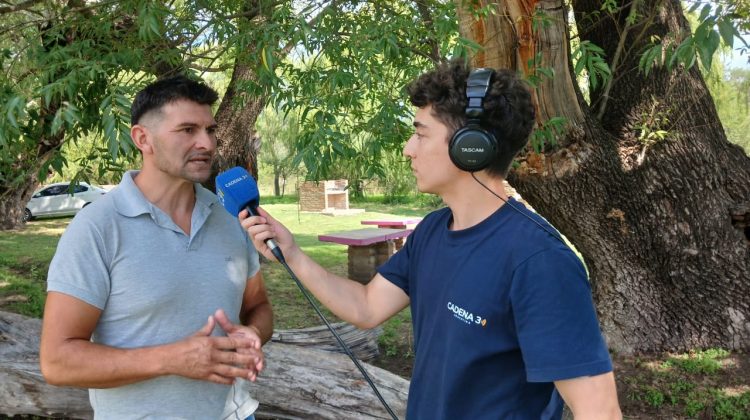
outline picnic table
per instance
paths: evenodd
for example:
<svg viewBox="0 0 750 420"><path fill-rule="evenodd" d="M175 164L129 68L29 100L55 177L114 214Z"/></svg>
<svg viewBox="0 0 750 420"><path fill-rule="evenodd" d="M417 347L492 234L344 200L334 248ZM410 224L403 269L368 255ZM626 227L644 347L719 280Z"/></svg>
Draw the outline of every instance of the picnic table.
<svg viewBox="0 0 750 420"><path fill-rule="evenodd" d="M365 228L326 234L317 236L319 241L328 242L347 245L348 265L348 277L361 283L365 284L369 282L375 274L377 267L385 262L397 250L395 241L407 237L413 229L369 228Z"/></svg>
<svg viewBox="0 0 750 420"><path fill-rule="evenodd" d="M408 217L410 218L390 219L381 219L365 220L361 221L361 224L366 225L376 225L380 228L397 229L406 229L410 228L413 229L415 225L419 223L422 219L421 217ZM405 237L394 240L396 252L404 246Z"/></svg>
<svg viewBox="0 0 750 420"><path fill-rule="evenodd" d="M361 221L361 224L366 225L377 225L378 228L405 229L410 227L419 223L423 219L420 217L410 217L412 218L389 219L383 219L365 220Z"/></svg>

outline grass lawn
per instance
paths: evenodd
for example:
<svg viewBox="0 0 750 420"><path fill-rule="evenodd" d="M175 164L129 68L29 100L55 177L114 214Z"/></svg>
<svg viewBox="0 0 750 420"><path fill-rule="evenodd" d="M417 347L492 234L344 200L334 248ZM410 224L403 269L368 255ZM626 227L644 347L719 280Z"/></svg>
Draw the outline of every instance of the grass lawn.
<svg viewBox="0 0 750 420"><path fill-rule="evenodd" d="M681 354L668 353L632 356L613 355L620 401L625 417L630 419L685 418L750 420L750 355L717 349L707 349ZM41 318L44 300L45 280L49 264L60 236L71 218L33 220L21 231L0 231L0 309ZM404 216L422 216L430 210L425 206L384 204L378 201L350 202L350 208L366 208L366 213L336 217L298 211L297 202L289 198L280 200L268 199L262 206L291 230L304 251L329 270L346 276L347 268L346 246L317 241L318 234L361 228L360 220ZM280 264L265 262L262 268L274 309L275 326L280 329L308 327L322 324ZM372 363L408 378L411 374L412 352L411 317L408 308L385 323L380 341L381 356ZM332 322L338 320L327 311L322 310Z"/></svg>

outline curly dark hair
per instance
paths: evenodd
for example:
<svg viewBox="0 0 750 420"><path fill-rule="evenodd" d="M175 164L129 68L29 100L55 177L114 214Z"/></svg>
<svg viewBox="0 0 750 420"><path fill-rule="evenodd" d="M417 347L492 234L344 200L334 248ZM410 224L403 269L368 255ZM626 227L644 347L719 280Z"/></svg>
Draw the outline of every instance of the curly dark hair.
<svg viewBox="0 0 750 420"><path fill-rule="evenodd" d="M505 69L494 70L489 91L483 101L484 115L481 124L484 129L493 133L497 141L497 155L487 169L488 173L505 177L516 154L526 146L535 121L535 113L529 88L513 71ZM410 84L407 88L411 103L420 108L431 105L434 116L451 130L451 135L467 123L465 112L468 101L466 95L466 83L472 68L463 60L454 60L440 65L435 69L424 74Z"/></svg>
<svg viewBox="0 0 750 420"><path fill-rule="evenodd" d="M138 124L141 118L147 113L154 111L159 112L164 105L179 100L184 99L192 101L202 105L213 105L218 98L217 92L205 84L199 81L193 80L183 75L179 75L160 79L148 85L138 92L131 106L131 125Z"/></svg>

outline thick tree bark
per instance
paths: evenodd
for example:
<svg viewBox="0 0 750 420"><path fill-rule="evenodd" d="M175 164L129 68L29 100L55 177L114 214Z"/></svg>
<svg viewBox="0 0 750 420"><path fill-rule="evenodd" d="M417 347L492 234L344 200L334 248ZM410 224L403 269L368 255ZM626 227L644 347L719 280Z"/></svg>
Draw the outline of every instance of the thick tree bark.
<svg viewBox="0 0 750 420"><path fill-rule="evenodd" d="M204 185L211 190L215 189L215 177L218 173L235 166L244 167L257 181L258 177L258 158L261 142L255 130L255 123L266 104L267 94L264 89L262 94L252 96L245 91L248 85L258 85L258 76L256 67L260 61L258 52L255 45L247 45L236 56L232 76L221 103L216 113L215 118L219 126L217 133L217 155L213 165L212 176ZM268 7L255 0L246 3L243 9L247 14L239 20L240 27L248 31L258 30L253 20L256 16L270 13L263 7Z"/></svg>
<svg viewBox="0 0 750 420"><path fill-rule="evenodd" d="M257 418L294 419L363 419L390 418L354 364L345 355L312 348L305 348L290 344L268 343L263 348L266 359L266 367L255 383L251 384L251 393L261 404L256 414ZM45 383L39 369L38 351L41 328L40 320L0 311L0 404L0 415L32 415L48 417L92 418L87 391L83 389L51 386ZM409 381L377 367L362 363L385 400L400 418L404 418ZM372 331L358 332L344 327L339 330L356 343L373 336ZM287 332L281 331L277 335L288 335L290 340L303 341L300 330ZM364 346L359 346L360 351L370 352Z"/></svg>
<svg viewBox="0 0 750 420"><path fill-rule="evenodd" d="M0 192L0 230L9 230L18 228L23 225L22 219L26 204L39 184L36 178L36 172L31 172L18 187L10 188L2 188Z"/></svg>
<svg viewBox="0 0 750 420"><path fill-rule="evenodd" d="M570 62L561 67L560 61L568 50L565 26L554 23L565 22L563 1L540 1L538 5L549 13L561 10L551 26L534 34L543 54L542 66L554 66L556 75L547 91L538 91L542 120L557 115L568 118L568 129L558 146L539 155L529 152L519 157L521 165L509 175L509 181L530 204L571 239L586 261L601 324L610 345L615 351L683 350L699 347L750 348L750 240L746 222L750 217L750 160L740 148L728 143L703 79L697 69L654 70L647 76L637 71L638 55L652 36L688 30L678 0L636 2L640 19L649 23L624 30L628 8L613 20L602 18L589 25L578 24L580 35L605 49L609 63L615 55L619 56L602 121L594 117L606 93L601 87L591 91L591 108L575 86L575 95L566 87L573 79ZM485 62L504 62L491 56L495 53L513 57L519 47L507 47L514 39L500 39L506 47L498 49L486 42ZM573 5L580 23L582 14L600 10L600 1L576 1ZM488 17L499 27L516 22L500 14ZM521 9L526 0L509 1L508 9ZM654 134L658 129L668 133L661 141ZM463 36L473 36L463 25ZM623 44L618 41L623 32L627 37Z"/></svg>
<svg viewBox="0 0 750 420"><path fill-rule="evenodd" d="M261 95L252 97L240 91L241 84L257 82L257 76L253 67L249 64L244 62L242 57L238 57L234 69L230 83L215 116L219 127L217 134L218 141L217 152L217 158L214 165L214 175L231 167L240 166L247 169L257 180L258 176L257 157L260 146L260 141L254 128L256 119L262 111L266 103L266 95ZM213 176L207 187L213 190Z"/></svg>

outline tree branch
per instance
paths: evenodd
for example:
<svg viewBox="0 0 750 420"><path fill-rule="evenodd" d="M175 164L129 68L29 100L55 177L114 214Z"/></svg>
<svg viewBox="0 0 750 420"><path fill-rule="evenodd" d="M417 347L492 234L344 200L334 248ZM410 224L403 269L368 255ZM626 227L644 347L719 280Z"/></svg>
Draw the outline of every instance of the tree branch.
<svg viewBox="0 0 750 420"><path fill-rule="evenodd" d="M6 14L29 9L38 3L43 3L44 0L26 0L26 1L14 5L6 2L3 2L9 6L4 6L0 7L0 14Z"/></svg>
<svg viewBox="0 0 750 420"><path fill-rule="evenodd" d="M313 26L317 24L322 18L336 8L339 4L337 0L333 0L326 6L316 15L305 23L309 26ZM286 44L280 51L280 52L284 54L288 54L292 50L296 44L294 41L293 41Z"/></svg>
<svg viewBox="0 0 750 420"><path fill-rule="evenodd" d="M430 34L434 34L434 20L431 11L427 5L425 0L416 0L417 8L424 23ZM427 43L430 48L430 52L427 58L431 59L434 64L440 63L441 58L438 43L434 36L428 36L426 44Z"/></svg>
<svg viewBox="0 0 750 420"><path fill-rule="evenodd" d="M602 95L602 101L596 116L597 120L601 120L606 110L610 92L613 85L614 74L618 65L623 52L627 36L632 26L630 16L633 16L637 11L640 1L641 0L634 0L631 7L625 26L621 35L611 64L612 74L606 85Z"/></svg>
<svg viewBox="0 0 750 420"><path fill-rule="evenodd" d="M211 73L222 72L233 68L233 65L227 64L222 65L218 67L212 67L211 65L205 66L200 65L193 62L186 63L189 68L200 71L204 73Z"/></svg>

